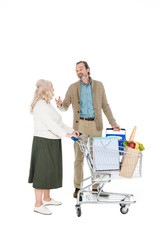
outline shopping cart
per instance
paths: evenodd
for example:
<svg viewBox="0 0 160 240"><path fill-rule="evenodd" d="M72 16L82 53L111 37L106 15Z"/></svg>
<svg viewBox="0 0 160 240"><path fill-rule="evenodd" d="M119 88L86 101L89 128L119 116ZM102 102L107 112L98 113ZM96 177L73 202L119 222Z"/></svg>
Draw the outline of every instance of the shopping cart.
<svg viewBox="0 0 160 240"><path fill-rule="evenodd" d="M129 206L135 202L133 194L118 193L114 193L108 192L103 191L103 188L107 182L109 182L114 179L119 179L130 178L141 177L142 161L142 155L140 151L139 155L125 150L125 148L121 146L124 149L119 150L118 143L118 138L117 141L117 150L108 148L108 146L98 146L94 145L94 141L89 137L84 136L79 139L74 138L73 140L79 145L80 149L84 154L84 156L88 164L90 171L91 175L83 180L81 184L80 189L77 196L77 204L75 205L76 209L77 216L80 217L82 213L81 208L82 204L120 204L120 212L125 215L129 210ZM98 156L98 161L103 167L100 169L97 168L96 162L96 158L94 159L95 152L97 153L96 156ZM96 192L92 190L95 184L98 184L98 188ZM116 162L116 166L114 169L113 160ZM107 155L107 166L104 167L106 160ZM123 174L121 174L121 170L123 167ZM119 161L118 167L117 170L117 161Z"/></svg>

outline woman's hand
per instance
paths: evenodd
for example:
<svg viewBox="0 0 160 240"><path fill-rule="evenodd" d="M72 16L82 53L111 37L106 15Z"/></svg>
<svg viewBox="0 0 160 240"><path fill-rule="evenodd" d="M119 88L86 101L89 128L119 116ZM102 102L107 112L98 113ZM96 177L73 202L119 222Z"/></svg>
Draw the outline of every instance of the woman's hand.
<svg viewBox="0 0 160 240"><path fill-rule="evenodd" d="M70 138L73 137L78 138L79 134L79 132L77 131L73 131L72 134L68 133L67 132L66 137Z"/></svg>
<svg viewBox="0 0 160 240"><path fill-rule="evenodd" d="M77 131L73 131L72 133L74 136L75 134L77 138L79 136L79 132Z"/></svg>

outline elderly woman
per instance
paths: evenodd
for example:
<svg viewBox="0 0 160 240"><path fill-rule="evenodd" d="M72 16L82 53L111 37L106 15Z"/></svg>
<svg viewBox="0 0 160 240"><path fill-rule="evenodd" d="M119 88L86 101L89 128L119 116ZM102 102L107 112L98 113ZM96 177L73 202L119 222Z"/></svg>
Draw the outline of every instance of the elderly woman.
<svg viewBox="0 0 160 240"><path fill-rule="evenodd" d="M67 137L71 138L72 136L76 137L80 134L78 132L67 126L63 123L60 115L52 105L50 102L54 95L54 89L52 83L49 81L43 80L39 80L36 85L36 89L33 100L31 106L31 113L33 113L34 123L34 135L33 139L31 159L29 177L28 182L33 184L33 188L35 188L35 197L36 201L34 211L42 214L49 215L53 213L45 205L59 205L62 203L54 200L50 196L50 189L54 189L62 187L62 162L61 137Z"/></svg>

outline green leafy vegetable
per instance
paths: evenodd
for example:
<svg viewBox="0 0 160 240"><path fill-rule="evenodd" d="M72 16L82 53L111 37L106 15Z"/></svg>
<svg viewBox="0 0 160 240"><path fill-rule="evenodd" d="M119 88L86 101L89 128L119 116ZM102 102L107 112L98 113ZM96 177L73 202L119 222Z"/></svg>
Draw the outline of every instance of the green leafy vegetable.
<svg viewBox="0 0 160 240"><path fill-rule="evenodd" d="M128 142L127 140L123 142L124 147L128 146L129 142L129 140Z"/></svg>
<svg viewBox="0 0 160 240"><path fill-rule="evenodd" d="M145 150L144 146L142 146L144 145L139 143L139 150L141 151Z"/></svg>

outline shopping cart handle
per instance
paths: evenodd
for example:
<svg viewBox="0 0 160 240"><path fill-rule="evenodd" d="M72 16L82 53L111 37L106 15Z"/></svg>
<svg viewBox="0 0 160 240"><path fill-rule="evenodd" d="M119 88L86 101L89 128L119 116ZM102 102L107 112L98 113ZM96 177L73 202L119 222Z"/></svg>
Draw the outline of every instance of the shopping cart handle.
<svg viewBox="0 0 160 240"><path fill-rule="evenodd" d="M74 141L78 141L79 139L72 136L71 139ZM81 131L80 133L79 131L79 136L82 135Z"/></svg>
<svg viewBox="0 0 160 240"><path fill-rule="evenodd" d="M71 139L74 141L78 141L79 139L72 136Z"/></svg>
<svg viewBox="0 0 160 240"><path fill-rule="evenodd" d="M106 128L106 130L113 130L113 128ZM122 128L119 130L125 131L127 129Z"/></svg>

